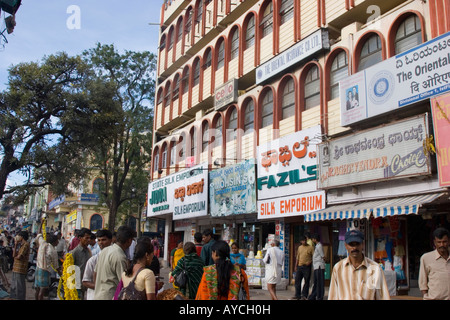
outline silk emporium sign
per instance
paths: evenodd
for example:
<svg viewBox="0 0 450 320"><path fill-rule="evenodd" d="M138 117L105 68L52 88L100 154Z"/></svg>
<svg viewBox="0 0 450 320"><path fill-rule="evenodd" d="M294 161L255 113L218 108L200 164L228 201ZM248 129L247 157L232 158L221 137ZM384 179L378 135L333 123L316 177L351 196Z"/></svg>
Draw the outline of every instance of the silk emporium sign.
<svg viewBox="0 0 450 320"><path fill-rule="evenodd" d="M348 77L340 82L341 126L347 126L378 115L383 114L444 93L450 91L450 32L424 43L410 50L383 61L369 68Z"/></svg>
<svg viewBox="0 0 450 320"><path fill-rule="evenodd" d="M380 181L430 174L430 164L429 159L424 152L424 143L428 136L428 115L424 114L388 125L360 132L319 145L319 175L318 186L322 189Z"/></svg>
<svg viewBox="0 0 450 320"><path fill-rule="evenodd" d="M153 182L149 184L148 195L147 217L151 217L173 213L173 219L176 220L189 218L206 215L208 211L208 187L208 164L202 164L168 176Z"/></svg>
<svg viewBox="0 0 450 320"><path fill-rule="evenodd" d="M227 216L235 214L243 214L252 213L257 211L256 204L256 179L255 160L246 160L238 164L211 171L209 175L209 190L210 208L211 216L218 217L223 216Z"/></svg>

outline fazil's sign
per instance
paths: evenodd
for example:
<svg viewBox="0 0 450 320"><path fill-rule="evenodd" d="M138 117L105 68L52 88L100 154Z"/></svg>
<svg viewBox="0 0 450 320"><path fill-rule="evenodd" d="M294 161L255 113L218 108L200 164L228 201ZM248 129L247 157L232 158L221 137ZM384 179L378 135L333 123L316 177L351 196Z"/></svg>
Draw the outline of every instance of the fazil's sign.
<svg viewBox="0 0 450 320"><path fill-rule="evenodd" d="M238 83L237 79L232 79L224 84L220 87L215 90L214 102L214 106L216 111L219 111L230 104L235 103L237 102L238 98Z"/></svg>

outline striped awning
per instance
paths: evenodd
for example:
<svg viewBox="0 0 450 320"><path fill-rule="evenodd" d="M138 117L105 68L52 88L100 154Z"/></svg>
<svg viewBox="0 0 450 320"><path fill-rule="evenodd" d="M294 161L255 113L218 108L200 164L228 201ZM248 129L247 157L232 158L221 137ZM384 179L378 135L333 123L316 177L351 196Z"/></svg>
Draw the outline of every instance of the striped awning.
<svg viewBox="0 0 450 320"><path fill-rule="evenodd" d="M417 214L422 204L429 203L446 194L447 193L434 193L423 195L402 197L398 198L362 202L342 205L332 206L324 210L309 213L304 216L305 222L310 222L328 220L356 219L369 218L372 213L375 218L398 215Z"/></svg>

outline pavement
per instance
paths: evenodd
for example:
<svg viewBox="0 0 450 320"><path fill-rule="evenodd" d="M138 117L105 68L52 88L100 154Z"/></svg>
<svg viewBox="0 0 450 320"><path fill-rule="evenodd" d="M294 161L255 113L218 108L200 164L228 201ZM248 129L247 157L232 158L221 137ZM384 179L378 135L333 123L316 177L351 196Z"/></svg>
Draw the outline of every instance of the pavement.
<svg viewBox="0 0 450 320"><path fill-rule="evenodd" d="M271 297L268 291L263 289L260 287L250 287L250 300L271 300ZM295 293L295 289L293 285L290 285L284 290L277 289L276 293L279 300L291 300ZM392 296L390 300L422 300L422 298L419 290L411 289L409 295L396 296ZM162 267L159 275L163 278L164 284L164 289L172 288L172 284L169 283L169 277L170 267ZM33 283L26 281L27 288L26 295L26 300L35 300L35 290L33 287ZM9 282L11 283L12 271L10 271L5 274ZM329 287L325 287L325 293L324 300L327 300L328 288Z"/></svg>

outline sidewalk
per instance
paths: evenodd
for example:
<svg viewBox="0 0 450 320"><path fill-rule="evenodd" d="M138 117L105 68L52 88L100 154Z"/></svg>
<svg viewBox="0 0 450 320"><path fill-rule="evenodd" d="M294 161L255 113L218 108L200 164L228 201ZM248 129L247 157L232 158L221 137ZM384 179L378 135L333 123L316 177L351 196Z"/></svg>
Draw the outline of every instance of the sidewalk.
<svg viewBox="0 0 450 320"><path fill-rule="evenodd" d="M250 300L271 300L271 297L268 291L257 287L250 287ZM408 295L396 296L392 296L390 300L422 300L420 290L416 289L411 289ZM294 296L295 290L294 286L291 285L287 287L287 290L277 290L277 296L279 300L290 300ZM164 289L172 288L172 284L169 283L169 277L170 267L162 267L160 271L160 276L163 277L164 285ZM33 283L26 281L27 290L26 293L26 300L35 300L35 291L33 287ZM11 282L12 276L12 271L10 271L5 274L9 282ZM324 300L327 300L328 292L328 287L325 287L325 293ZM8 298L0 299L1 300L8 300Z"/></svg>

